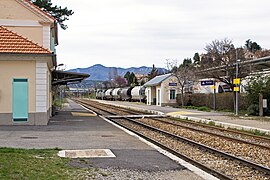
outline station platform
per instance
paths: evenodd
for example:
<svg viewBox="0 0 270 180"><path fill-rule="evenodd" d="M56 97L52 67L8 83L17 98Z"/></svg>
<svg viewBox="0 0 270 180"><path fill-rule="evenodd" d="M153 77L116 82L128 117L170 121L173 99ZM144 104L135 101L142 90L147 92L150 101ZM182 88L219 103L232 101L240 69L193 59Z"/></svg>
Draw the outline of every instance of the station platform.
<svg viewBox="0 0 270 180"><path fill-rule="evenodd" d="M129 134L103 119L86 110L74 102L70 100L67 105L52 118L47 126L0 126L0 147L8 147L34 149L54 148L56 147L65 150L101 149L108 149L113 153L115 157L89 158L85 161L76 160L72 161L72 166L85 167L91 167L100 168L104 170L109 169L114 169L113 173L109 172L109 174L114 174L116 168L119 174L131 171L133 172L123 179L133 179L135 175L143 179L146 177L141 174L148 173L150 179L208 179L208 174L204 173L200 176L191 171L177 162L162 154L154 148L143 142L137 137Z"/></svg>
<svg viewBox="0 0 270 180"><path fill-rule="evenodd" d="M170 107L163 107L152 105L150 106L143 103L136 102L116 101L94 100L102 103L115 105L117 106L129 108L137 110L142 110L150 112L157 114L164 115L164 114L173 117L187 119L198 122L204 122L206 123L213 122L217 125L227 128L233 128L242 130L253 131L259 131L266 134L270 135L270 117L269 119L265 117L261 119L261 118L257 117L235 116L231 113L209 112L205 112L196 110L176 108Z"/></svg>

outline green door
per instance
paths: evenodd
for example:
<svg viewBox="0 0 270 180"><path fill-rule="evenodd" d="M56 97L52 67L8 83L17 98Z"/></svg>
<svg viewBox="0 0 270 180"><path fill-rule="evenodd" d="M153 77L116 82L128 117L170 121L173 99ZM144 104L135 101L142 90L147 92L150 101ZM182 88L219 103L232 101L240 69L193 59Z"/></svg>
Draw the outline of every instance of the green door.
<svg viewBox="0 0 270 180"><path fill-rule="evenodd" d="M13 121L16 122L21 121L23 122L28 120L28 80L26 79L13 79L13 98L12 102L13 112Z"/></svg>

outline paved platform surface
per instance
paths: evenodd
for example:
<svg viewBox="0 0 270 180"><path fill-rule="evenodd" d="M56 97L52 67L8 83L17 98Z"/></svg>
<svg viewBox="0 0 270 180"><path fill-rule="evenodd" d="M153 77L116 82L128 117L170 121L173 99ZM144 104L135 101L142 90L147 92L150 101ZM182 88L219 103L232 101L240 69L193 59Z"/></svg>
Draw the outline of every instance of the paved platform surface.
<svg viewBox="0 0 270 180"><path fill-rule="evenodd" d="M57 115L52 118L47 126L0 126L0 147L31 148L54 148L56 147L67 150L72 149L110 149L117 157L95 158L91 158L88 163L91 167L104 168L102 169L111 168L149 172L158 172L173 171L173 173L177 173L179 177L181 177L189 179L201 179L201 178L174 161L160 153L148 145L142 142L137 138L128 134L99 117L95 116L84 109L73 101L69 101L69 104ZM74 160L72 165L79 166L83 166L75 162Z"/></svg>
<svg viewBox="0 0 270 180"><path fill-rule="evenodd" d="M120 105L120 106L124 106L132 108L137 108L155 111L158 111L169 115L176 116L185 116L198 118L210 120L217 121L230 124L235 124L241 126L253 127L259 129L265 130L266 132L270 132L270 117L269 120L256 120L252 119L249 117L235 117L231 114L227 113L209 112L206 112L194 110L185 109L169 107L163 107L152 105L151 106L136 102L111 101L99 100L95 100L104 103Z"/></svg>

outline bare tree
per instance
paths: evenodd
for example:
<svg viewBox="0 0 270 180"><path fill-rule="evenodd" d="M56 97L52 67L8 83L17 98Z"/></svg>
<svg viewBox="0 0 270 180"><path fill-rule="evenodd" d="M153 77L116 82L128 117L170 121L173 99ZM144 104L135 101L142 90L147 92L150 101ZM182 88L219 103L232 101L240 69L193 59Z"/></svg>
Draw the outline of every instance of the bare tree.
<svg viewBox="0 0 270 180"><path fill-rule="evenodd" d="M180 85L181 99L181 103L183 107L184 105L184 89L188 84L191 81L195 79L194 68L195 70L195 68L192 62L188 64L184 64L178 65L178 63L177 59L172 59L174 60L169 59L166 59L166 62L169 73L170 72L175 76L177 77L179 85Z"/></svg>
<svg viewBox="0 0 270 180"><path fill-rule="evenodd" d="M239 57L236 57L236 50L233 44L232 45L232 40L226 38L222 40L215 40L208 44L206 46L204 49L207 53L202 56L202 65L205 69L205 67L210 67L228 64L233 61L235 62L235 60Z"/></svg>
<svg viewBox="0 0 270 180"><path fill-rule="evenodd" d="M114 82L116 85L116 87L124 87L128 85L126 84L128 84L126 79L120 76L116 76L118 77L115 77Z"/></svg>
<svg viewBox="0 0 270 180"><path fill-rule="evenodd" d="M232 90L233 88L233 79L235 78L236 66L236 60L239 59L242 61L246 60L245 56L245 52L243 48L241 47L236 49L232 43L232 40L226 38L222 40L215 40L205 46L206 54L202 54L201 65L201 70L199 75L203 78L214 78L220 80L220 81L225 83L231 87ZM247 76L247 67L240 66L238 70L239 70L238 77L243 77ZM217 70L213 71L210 69L214 67L218 67L220 66L225 66L225 69L222 70L217 68ZM206 69L210 67L209 71Z"/></svg>
<svg viewBox="0 0 270 180"><path fill-rule="evenodd" d="M247 50L242 47L235 48L231 40L224 38L226 39L220 40L215 40L205 46L206 54L202 55L201 68L196 75L202 78L213 78L225 83L229 86L232 91L235 85L233 83L233 79L238 78L243 78L249 75L252 69L251 65L244 65L240 63L247 60L246 57ZM235 101L235 91L233 94L233 98ZM236 71L238 72L236 77Z"/></svg>

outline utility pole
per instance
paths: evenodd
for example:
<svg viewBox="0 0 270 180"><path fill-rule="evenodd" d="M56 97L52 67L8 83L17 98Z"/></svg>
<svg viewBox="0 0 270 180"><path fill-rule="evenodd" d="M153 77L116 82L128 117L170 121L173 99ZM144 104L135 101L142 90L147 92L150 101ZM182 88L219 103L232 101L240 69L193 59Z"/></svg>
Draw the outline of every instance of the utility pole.
<svg viewBox="0 0 270 180"><path fill-rule="evenodd" d="M261 93L259 93L259 116L263 117L261 116L263 116L263 94Z"/></svg>
<svg viewBox="0 0 270 180"><path fill-rule="evenodd" d="M236 92L236 99L235 99L236 101L235 104L236 102L235 107L235 114L238 115L238 92L240 89L239 84L236 84L237 89ZM237 59L236 62L236 79L238 79L238 75L239 71L238 73L239 69L239 65L240 59Z"/></svg>
<svg viewBox="0 0 270 180"><path fill-rule="evenodd" d="M213 84L215 85L213 85L214 93L213 106L214 111L216 111L216 81L215 79Z"/></svg>

